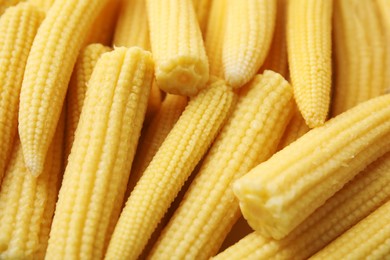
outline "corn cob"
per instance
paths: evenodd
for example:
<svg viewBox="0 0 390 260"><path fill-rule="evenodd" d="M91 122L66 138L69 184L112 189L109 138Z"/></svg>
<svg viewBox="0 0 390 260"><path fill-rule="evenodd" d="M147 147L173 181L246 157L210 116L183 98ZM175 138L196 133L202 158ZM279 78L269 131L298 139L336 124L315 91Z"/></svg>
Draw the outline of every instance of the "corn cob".
<svg viewBox="0 0 390 260"><path fill-rule="evenodd" d="M3 14L7 9L8 8L16 5L22 2L27 1L25 0L0 0L0 16L3 15Z"/></svg>
<svg viewBox="0 0 390 260"><path fill-rule="evenodd" d="M235 88L239 88L252 79L259 69L266 57L270 47L275 25L277 0L231 0L226 7L226 27L224 35L223 54L223 66L225 78L228 84Z"/></svg>
<svg viewBox="0 0 390 260"><path fill-rule="evenodd" d="M148 166L132 192L122 212L109 245L105 259L136 259L142 251L151 235L190 174L209 147L221 126L228 115L235 99L234 92L221 80L217 80L191 100L177 122L164 141Z"/></svg>
<svg viewBox="0 0 390 260"><path fill-rule="evenodd" d="M210 74L219 77L223 78L222 53L222 49L224 40L224 36L226 19L225 20L226 12L226 0L213 0L211 5L210 14L208 20L207 28L205 36L205 46L209 62Z"/></svg>
<svg viewBox="0 0 390 260"><path fill-rule="evenodd" d="M26 165L33 175L37 176L41 173L47 151L53 137L60 114L73 67L84 39L96 15L108 0L98 0L94 1L84 0L57 0L48 11L46 17L39 28L31 49L27 62L20 97L19 120L19 133Z"/></svg>
<svg viewBox="0 0 390 260"><path fill-rule="evenodd" d="M40 24L44 17L44 14L33 6L26 3L21 3L16 6L8 8L6 12L0 17L0 134L0 142L1 146L0 153L0 184L4 173L5 169L12 152L13 141L17 131L18 108L19 96L23 78L24 70L29 52L34 38Z"/></svg>
<svg viewBox="0 0 390 260"><path fill-rule="evenodd" d="M390 153L387 153L369 166L344 187L328 200L285 238L279 241L267 238L254 232L246 237L230 248L215 257L215 259L300 259L306 259L326 245L383 204L390 198L390 175L388 174L390 169Z"/></svg>
<svg viewBox="0 0 390 260"><path fill-rule="evenodd" d="M351 179L363 168L390 149L389 133L390 129L390 95L385 95L364 103L329 121L322 127L312 130L284 149L277 153L266 162L261 164L253 169L246 175L235 182L233 189L240 202L240 207L244 216L252 227L261 234L279 239L284 237Z"/></svg>
<svg viewBox="0 0 390 260"><path fill-rule="evenodd" d="M49 149L48 157L45 163L44 169L41 175L37 178L31 175L25 167L22 150L19 140L16 141L9 166L6 173L0 194L0 228L2 231L0 234L0 259L43 259L45 250L49 236L48 230L50 226L58 191L57 183L62 169L62 153L64 122L64 116L61 116L53 141Z"/></svg>
<svg viewBox="0 0 390 260"><path fill-rule="evenodd" d="M339 237L325 248L309 259L387 259L390 255L390 201L389 201L372 213L349 230Z"/></svg>
<svg viewBox="0 0 390 260"><path fill-rule="evenodd" d="M201 33L193 6L192 0L146 0L150 33L151 45L154 58L156 65L156 78L158 86L163 90L169 93L192 96L198 93L201 89L205 87L208 79L209 70L207 57L205 51Z"/></svg>
<svg viewBox="0 0 390 260"><path fill-rule="evenodd" d="M110 235L107 231L119 216L119 212L139 135L141 129L153 75L153 64L151 58L151 54L136 47L128 49L123 46L111 52L103 54L97 63L91 77L79 124L61 188L51 231L47 254L47 259L101 259Z"/></svg>
<svg viewBox="0 0 390 260"><path fill-rule="evenodd" d="M151 259L165 259L169 258L182 259L186 258L197 259L207 259L217 252L227 234L240 215L238 203L230 187L232 181L241 176L253 167L271 156L274 152L286 126L293 106L291 86L278 74L271 71L267 71L262 75L255 76L253 80L239 95L238 102L231 116L214 143L202 165L200 170L181 203L155 245L150 256Z"/></svg>
<svg viewBox="0 0 390 260"><path fill-rule="evenodd" d="M280 73L283 77L287 78L288 74L287 50L286 33L286 0L277 0L277 4L276 19L274 31L271 46L267 56L261 68L260 67L260 72L263 72L265 70L271 70Z"/></svg>
<svg viewBox="0 0 390 260"><path fill-rule="evenodd" d="M375 2L370 0L346 0L342 1L335 1L334 28L335 32L334 36L335 48L335 91L332 106L332 115L335 116L364 101L385 93L386 92L385 77L388 66L386 69L385 40L385 34L381 26L380 21L379 14L376 9Z"/></svg>
<svg viewBox="0 0 390 260"><path fill-rule="evenodd" d="M205 32L209 15L210 7L213 1L214 0L192 0L199 25L202 32Z"/></svg>
<svg viewBox="0 0 390 260"><path fill-rule="evenodd" d="M29 3L38 7L47 12L50 8L54 2L56 0L28 0Z"/></svg>
<svg viewBox="0 0 390 260"><path fill-rule="evenodd" d="M287 9L288 14L287 25L287 37L289 68L296 101L306 123L311 128L321 126L325 121L328 114L330 103L331 79L332 68L331 67L331 41L332 15L333 1L329 0L322 1L302 0L290 0Z"/></svg>
<svg viewBox="0 0 390 260"><path fill-rule="evenodd" d="M99 44L91 44L84 48L80 53L75 66L70 82L67 95L67 113L65 153L65 160L70 153L70 152L74 139L75 132L78 124L86 93L87 88L87 84L92 74L94 68L98 60L103 53L110 51L110 48Z"/></svg>

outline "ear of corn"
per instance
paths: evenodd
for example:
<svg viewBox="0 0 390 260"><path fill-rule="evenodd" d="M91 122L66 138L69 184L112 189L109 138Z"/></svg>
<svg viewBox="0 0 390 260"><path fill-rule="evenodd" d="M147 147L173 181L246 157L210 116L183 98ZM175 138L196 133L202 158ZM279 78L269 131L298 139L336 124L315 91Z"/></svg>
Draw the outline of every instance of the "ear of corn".
<svg viewBox="0 0 390 260"><path fill-rule="evenodd" d="M22 150L19 140L15 144L11 160L8 167L0 193L0 259L43 259L49 235L48 231L50 227L56 201L58 189L57 184L62 168L62 153L63 143L64 117L62 116L60 120L52 143L50 147L47 159L42 174L37 178L31 175L25 167Z"/></svg>
<svg viewBox="0 0 390 260"><path fill-rule="evenodd" d="M276 17L276 0L231 0L226 6L226 24L224 36L223 51L223 66L225 78L228 84L235 88L241 87L250 80L256 74L266 57L270 47L274 30L274 26Z"/></svg>
<svg viewBox="0 0 390 260"><path fill-rule="evenodd" d="M390 149L389 133L390 129L390 109L388 105L390 101L390 94L366 102L329 121L322 127L312 130L284 149L274 155L266 162L256 167L234 184L234 191L239 200L242 213L252 227L261 234L279 239L284 237L345 184L367 165Z"/></svg>
<svg viewBox="0 0 390 260"><path fill-rule="evenodd" d="M21 3L16 6L8 8L6 12L0 17L0 134L0 142L1 146L0 153L0 183L5 171L6 165L12 152L13 141L17 131L17 125L19 96L23 78L26 62L34 38L40 24L44 17L44 13L28 3Z"/></svg>
<svg viewBox="0 0 390 260"><path fill-rule="evenodd" d="M329 0L320 1L304 0L291 0L288 4L287 36L289 68L296 101L299 108L308 126L312 128L317 127L323 124L327 117L330 104L331 78L332 69L331 66L331 37L333 1Z"/></svg>
<svg viewBox="0 0 390 260"><path fill-rule="evenodd" d="M90 80L79 124L61 188L51 231L47 254L47 259L101 259L108 242L109 233L118 217L138 138L140 134L153 74L153 64L151 58L151 54L136 47L128 49L122 47L108 53L103 54L97 63Z"/></svg>
<svg viewBox="0 0 390 260"><path fill-rule="evenodd" d="M385 259L389 257L390 253L390 201L389 201L379 208L342 235L318 253L309 259L311 259L370 259Z"/></svg>
<svg viewBox="0 0 390 260"><path fill-rule="evenodd" d="M256 76L250 84L240 92L238 102L232 114L214 143L194 180L181 203L155 245L150 256L151 259L166 259L171 257L177 259L189 258L194 259L207 259L217 252L227 234L240 215L238 203L234 196L231 186L232 181L241 176L257 164L269 158L274 152L286 126L293 107L291 86L278 74L267 70L263 75Z"/></svg>
<svg viewBox="0 0 390 260"><path fill-rule="evenodd" d="M201 33L197 20L193 5L191 0L146 0L147 7L151 44L154 59L156 63L155 73L158 86L163 90L169 93L191 96L196 94L205 87L208 79L209 68Z"/></svg>
<svg viewBox="0 0 390 260"><path fill-rule="evenodd" d="M53 3L39 29L33 43L27 62L20 96L19 119L19 134L27 167L35 177L41 173L47 151L53 137L60 114L73 67L82 44L93 21L97 14L108 0L98 0L94 1L84 0L58 0Z"/></svg>
<svg viewBox="0 0 390 260"><path fill-rule="evenodd" d="M47 12L50 8L55 0L28 0L29 3L38 7Z"/></svg>
<svg viewBox="0 0 390 260"><path fill-rule="evenodd" d="M80 53L75 65L68 89L67 96L66 136L65 153L65 160L70 153L70 152L74 139L75 132L78 124L86 93L87 89L87 84L92 74L94 68L98 60L103 53L110 51L110 48L99 44L91 44L84 48Z"/></svg>
<svg viewBox="0 0 390 260"><path fill-rule="evenodd" d="M7 9L8 8L12 6L14 6L22 2L27 1L25 0L0 0L0 17Z"/></svg>
<svg viewBox="0 0 390 260"><path fill-rule="evenodd" d="M375 5L375 2L370 0L346 0L342 1L335 1L334 25L335 75L334 97L332 104L332 114L335 116L362 102L382 94L386 92L385 78L386 72L390 70L386 66L386 50L385 33L380 23L380 17Z"/></svg>
<svg viewBox="0 0 390 260"><path fill-rule="evenodd" d="M390 153L387 153L369 166L344 187L328 200L285 238L279 241L265 237L255 232L247 236L237 243L215 257L215 259L281 259L306 259L361 220L390 199Z"/></svg>
<svg viewBox="0 0 390 260"><path fill-rule="evenodd" d="M209 15L210 7L212 4L213 0L192 0L199 25L202 32L205 32Z"/></svg>
<svg viewBox="0 0 390 260"><path fill-rule="evenodd" d="M105 259L136 259L142 251L150 237L184 183L207 150L227 117L235 100L234 92L221 80L216 80L191 100L173 128L162 144L133 190L122 212L109 245Z"/></svg>

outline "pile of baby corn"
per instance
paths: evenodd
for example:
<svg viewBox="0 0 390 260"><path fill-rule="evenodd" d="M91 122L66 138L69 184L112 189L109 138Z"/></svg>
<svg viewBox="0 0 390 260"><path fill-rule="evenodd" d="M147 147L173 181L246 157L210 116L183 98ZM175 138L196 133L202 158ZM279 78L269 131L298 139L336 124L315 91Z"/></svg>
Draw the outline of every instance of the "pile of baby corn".
<svg viewBox="0 0 390 260"><path fill-rule="evenodd" d="M151 259L390 259L390 93L390 31L390 0L0 0L0 259L94 260Z"/></svg>

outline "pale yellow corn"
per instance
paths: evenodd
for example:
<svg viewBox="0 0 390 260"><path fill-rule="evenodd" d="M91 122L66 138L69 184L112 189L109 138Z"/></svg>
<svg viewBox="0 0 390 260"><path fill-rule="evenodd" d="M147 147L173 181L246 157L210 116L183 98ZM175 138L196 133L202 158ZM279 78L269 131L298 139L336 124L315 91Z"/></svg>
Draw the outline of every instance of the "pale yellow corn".
<svg viewBox="0 0 390 260"><path fill-rule="evenodd" d="M234 183L234 191L240 202L240 207L244 216L252 227L261 234L279 239L284 237L320 206L363 168L390 149L390 94L366 102L354 108L327 122L321 127L312 130L287 147L275 154L267 161L254 168L247 174Z"/></svg>
<svg viewBox="0 0 390 260"><path fill-rule="evenodd" d="M309 259L389 259L390 255L390 200L368 216L339 237L325 248Z"/></svg>
<svg viewBox="0 0 390 260"><path fill-rule="evenodd" d="M67 104L66 108L67 112L66 121L66 132L65 139L66 137L65 150L65 159L67 159L71 149L74 139L75 132L78 124L86 93L87 89L87 84L92 74L94 68L98 60L103 53L110 51L110 48L99 44L91 44L84 48L80 53L76 62L71 78L68 89L67 96Z"/></svg>
<svg viewBox="0 0 390 260"><path fill-rule="evenodd" d="M60 120L52 143L50 147L47 159L42 174L37 178L31 175L25 166L22 150L18 139L15 143L12 158L8 166L0 194L0 259L43 259L45 250L49 236L48 230L50 227L58 192L58 182L62 168L62 155L64 123L63 115Z"/></svg>
<svg viewBox="0 0 390 260"><path fill-rule="evenodd" d="M192 0L146 0L151 44L154 59L156 64L155 70L155 74L158 86L163 90L169 93L189 96L193 96L206 86L209 75L209 68L201 33L192 2Z"/></svg>
<svg viewBox="0 0 390 260"><path fill-rule="evenodd" d="M200 28L203 33L205 32L209 15L211 5L214 0L192 0L197 18Z"/></svg>
<svg viewBox="0 0 390 260"><path fill-rule="evenodd" d="M260 72L267 70L271 70L280 73L283 77L287 78L288 74L287 50L286 33L286 4L287 6L286 0L277 0L277 4L276 19L274 31L271 46L268 53L267 57L264 62L261 68L260 67Z"/></svg>
<svg viewBox="0 0 390 260"><path fill-rule="evenodd" d="M289 0L287 8L287 38L289 69L294 90L294 95L299 109L308 126L312 128L317 127L323 124L327 118L330 104L331 78L332 80L331 40L333 1L331 0L316 1L308 0Z"/></svg>
<svg viewBox="0 0 390 260"><path fill-rule="evenodd" d="M205 46L209 62L210 74L222 78L223 76L222 50L223 47L225 27L226 21L226 0L212 0L212 2L205 35Z"/></svg>
<svg viewBox="0 0 390 260"><path fill-rule="evenodd" d="M109 245L105 259L135 259L140 255L148 240L186 180L194 169L196 165L208 149L228 115L235 100L235 93L221 80L216 80L191 100L188 104L181 116L164 141L148 166L132 192L122 212Z"/></svg>
<svg viewBox="0 0 390 260"><path fill-rule="evenodd" d="M155 245L149 257L153 259L206 259L218 252L218 250L229 231L240 216L239 206L231 188L233 180L243 175L259 163L267 159L275 152L278 143L290 118L293 106L291 86L277 73L270 71L265 71L264 75L257 75L249 85L240 92L238 102L232 114L211 148L194 180L181 203Z"/></svg>
<svg viewBox="0 0 390 260"><path fill-rule="evenodd" d="M50 8L54 2L56 0L27 0L29 3L38 7L47 12Z"/></svg>
<svg viewBox="0 0 390 260"><path fill-rule="evenodd" d="M0 0L0 17L9 7L17 5L18 3L26 1L27 0Z"/></svg>
<svg viewBox="0 0 390 260"><path fill-rule="evenodd" d="M48 11L44 20L39 28L28 57L20 96L19 119L19 133L26 165L34 176L38 176L42 171L45 157L49 146L54 135L55 130L61 111L67 88L78 53L93 21L98 13L108 0L56 0Z"/></svg>
<svg viewBox="0 0 390 260"><path fill-rule="evenodd" d="M49 241L46 259L98 259L102 258L110 236L109 232L119 216L125 189L143 120L153 75L153 66L151 54L137 47L129 49L122 47L102 55L96 65L90 80L84 104L71 153L67 165L57 204Z"/></svg>
<svg viewBox="0 0 390 260"><path fill-rule="evenodd" d="M389 91L389 87L385 85L385 78L388 74L389 69L386 65L386 45L390 44L385 42L385 32L380 22L380 17L374 1L370 0L345 0L343 1L335 1L334 22L335 77L334 96L332 103L332 115L335 116L364 101L385 93Z"/></svg>
<svg viewBox="0 0 390 260"><path fill-rule="evenodd" d="M328 200L285 238L280 241L268 238L254 232L215 257L217 260L226 259L232 260L235 259L283 259L287 260L294 259L306 259L326 245L390 199L390 153L387 153L369 166L344 187Z"/></svg>
<svg viewBox="0 0 390 260"><path fill-rule="evenodd" d="M223 51L223 62L224 76L228 84L235 88L241 87L253 78L266 58L270 47L273 35L276 15L277 0L230 0L226 6L226 24L224 36Z"/></svg>
<svg viewBox="0 0 390 260"><path fill-rule="evenodd" d="M6 12L0 17L0 134L0 184L4 174L7 163L11 155L14 138L17 132L18 120L17 122L18 114L19 96L28 55L34 38L40 24L44 17L44 13L27 3L21 3L16 6L8 8Z"/></svg>

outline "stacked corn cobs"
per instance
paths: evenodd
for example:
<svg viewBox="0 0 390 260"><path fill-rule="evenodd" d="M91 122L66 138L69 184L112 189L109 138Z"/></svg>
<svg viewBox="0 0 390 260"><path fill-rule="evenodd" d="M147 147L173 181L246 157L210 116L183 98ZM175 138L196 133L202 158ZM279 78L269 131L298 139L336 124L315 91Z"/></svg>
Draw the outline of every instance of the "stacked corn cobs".
<svg viewBox="0 0 390 260"><path fill-rule="evenodd" d="M0 259L230 259L390 259L390 93L390 15L390 0L75 0L13 0L0 3Z"/></svg>

